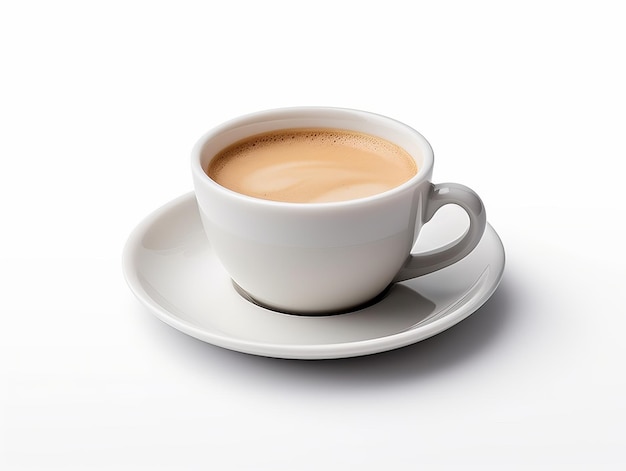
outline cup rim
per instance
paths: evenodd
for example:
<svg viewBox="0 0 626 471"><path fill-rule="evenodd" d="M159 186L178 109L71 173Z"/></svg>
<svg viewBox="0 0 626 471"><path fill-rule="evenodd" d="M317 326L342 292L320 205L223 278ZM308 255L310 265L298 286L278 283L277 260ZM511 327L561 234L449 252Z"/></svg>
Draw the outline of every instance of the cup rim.
<svg viewBox="0 0 626 471"><path fill-rule="evenodd" d="M319 106L298 106L267 109L246 114L228 120L204 133L197 141L191 151L191 160L192 172L196 182L237 199L248 204L277 207L297 208L301 209L308 208L312 210L322 208L352 207L371 203L389 198L401 193L427 179L432 172L434 161L434 154L430 144L423 135L410 126L396 119L377 113L351 108ZM300 117L320 117L325 113L332 113L336 116L342 115L360 117L372 119L392 125L410 134L419 141L423 157L423 161L415 175L405 182L395 187L380 193L363 197L346 200L323 202L294 202L270 200L251 196L240 193L225 187L216 182L207 175L202 166L202 153L205 145L212 139L228 131L244 125L265 121ZM286 125L283 129L291 129Z"/></svg>

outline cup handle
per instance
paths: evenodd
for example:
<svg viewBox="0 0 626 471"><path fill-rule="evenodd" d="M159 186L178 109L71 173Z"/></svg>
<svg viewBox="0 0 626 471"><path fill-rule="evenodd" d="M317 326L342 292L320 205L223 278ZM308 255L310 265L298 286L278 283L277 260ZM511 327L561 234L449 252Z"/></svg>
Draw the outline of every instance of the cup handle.
<svg viewBox="0 0 626 471"><path fill-rule="evenodd" d="M424 223L428 222L441 207L448 204L455 204L463 208L469 216L469 227L461 238L443 247L421 254L411 254L393 281L398 282L421 276L439 270L459 261L466 256L476 247L484 232L486 225L486 212L481 199L475 192L466 186L454 183L432 184L424 212Z"/></svg>

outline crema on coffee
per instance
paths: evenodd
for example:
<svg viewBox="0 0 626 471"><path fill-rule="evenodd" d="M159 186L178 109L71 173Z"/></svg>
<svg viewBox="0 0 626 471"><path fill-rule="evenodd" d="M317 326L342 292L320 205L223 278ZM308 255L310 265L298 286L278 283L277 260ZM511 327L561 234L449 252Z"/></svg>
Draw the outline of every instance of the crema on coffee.
<svg viewBox="0 0 626 471"><path fill-rule="evenodd" d="M325 129L294 129L274 131L249 137L226 148L212 159L206 171L207 175L217 183L231 190L253 197L277 201L301 203L333 202L361 198L387 191L411 179L417 172L417 166L413 158L402 148L384 139L370 135L346 130Z"/></svg>

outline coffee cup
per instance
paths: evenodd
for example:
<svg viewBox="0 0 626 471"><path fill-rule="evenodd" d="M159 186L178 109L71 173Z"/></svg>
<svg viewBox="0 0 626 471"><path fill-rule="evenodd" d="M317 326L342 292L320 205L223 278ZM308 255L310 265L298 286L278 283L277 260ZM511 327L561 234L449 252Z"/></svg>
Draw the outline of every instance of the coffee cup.
<svg viewBox="0 0 626 471"><path fill-rule="evenodd" d="M212 248L239 292L249 300L267 308L288 313L311 315L338 313L357 309L380 298L393 283L425 275L455 263L469 254L480 241L486 225L486 213L480 197L466 186L453 183L431 183L434 161L431 146L421 134L407 125L385 116L358 110L321 107L298 107L263 111L236 118L214 128L199 139L192 152L192 177L202 223ZM469 216L468 230L459 239L429 253L411 253L421 229L441 207L448 204L459 205Z"/></svg>

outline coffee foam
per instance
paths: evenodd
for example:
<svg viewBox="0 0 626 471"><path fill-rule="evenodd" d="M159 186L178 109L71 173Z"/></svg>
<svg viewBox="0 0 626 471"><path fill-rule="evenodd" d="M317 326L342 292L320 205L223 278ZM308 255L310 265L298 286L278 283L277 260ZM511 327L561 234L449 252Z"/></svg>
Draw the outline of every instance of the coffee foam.
<svg viewBox="0 0 626 471"><path fill-rule="evenodd" d="M364 197L383 192L402 184L417 173L416 164L408 153L391 142L370 135L349 131L330 129L313 129L301 130L295 129L272 132L252 137L234 144L215 157L207 170L207 174L218 183L234 191L255 197L279 201L298 202L319 202L340 201Z"/></svg>

